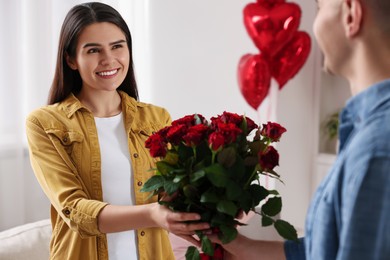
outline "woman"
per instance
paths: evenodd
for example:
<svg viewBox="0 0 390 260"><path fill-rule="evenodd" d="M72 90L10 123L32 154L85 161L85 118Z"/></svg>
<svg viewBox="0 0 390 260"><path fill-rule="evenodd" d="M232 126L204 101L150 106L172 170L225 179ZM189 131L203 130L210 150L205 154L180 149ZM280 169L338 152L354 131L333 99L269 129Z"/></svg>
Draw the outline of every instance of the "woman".
<svg viewBox="0 0 390 260"><path fill-rule="evenodd" d="M143 184L153 173L149 170L155 165L143 145L148 136L170 123L170 117L166 110L155 106L138 102L138 95L133 69L131 37L128 27L119 13L110 6L100 3L85 3L72 8L66 16L61 30L55 75L49 97L49 105L32 112L27 119L27 133L30 151L31 163L39 183L51 202L51 217L53 232L50 247L51 259L174 259L166 230L193 241L194 230L209 229L208 224L192 222L200 219L199 214L185 213L175 213L157 203L155 198L149 198L149 194L140 193Z"/></svg>

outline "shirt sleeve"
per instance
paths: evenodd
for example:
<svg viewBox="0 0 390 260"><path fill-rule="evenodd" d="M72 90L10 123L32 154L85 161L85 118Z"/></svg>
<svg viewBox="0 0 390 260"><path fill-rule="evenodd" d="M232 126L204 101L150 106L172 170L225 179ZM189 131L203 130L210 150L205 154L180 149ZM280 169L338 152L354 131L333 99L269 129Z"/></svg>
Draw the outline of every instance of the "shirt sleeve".
<svg viewBox="0 0 390 260"><path fill-rule="evenodd" d="M299 242L292 241L288 240L284 242L284 249L286 257L287 260L305 260L305 253L304 238L299 238Z"/></svg>
<svg viewBox="0 0 390 260"><path fill-rule="evenodd" d="M388 155L383 157L378 156L366 160L359 158L364 163L357 163L355 160L355 168L351 163L345 167L346 169L348 178L344 180L341 208L342 212L340 236L339 248L337 258L341 260L364 259L387 259L390 255L390 226L389 222L390 210L390 159Z"/></svg>
<svg viewBox="0 0 390 260"><path fill-rule="evenodd" d="M59 146L54 144L49 135L34 116L29 116L26 121L26 130L29 147L30 157L31 164L35 175L41 187L49 199L51 204L62 218L73 231L78 232L81 237L100 235L101 233L98 229L97 217L100 212L107 204L103 202L91 199L84 188L84 184L78 176L77 171L65 150ZM66 141L72 142L71 139Z"/></svg>

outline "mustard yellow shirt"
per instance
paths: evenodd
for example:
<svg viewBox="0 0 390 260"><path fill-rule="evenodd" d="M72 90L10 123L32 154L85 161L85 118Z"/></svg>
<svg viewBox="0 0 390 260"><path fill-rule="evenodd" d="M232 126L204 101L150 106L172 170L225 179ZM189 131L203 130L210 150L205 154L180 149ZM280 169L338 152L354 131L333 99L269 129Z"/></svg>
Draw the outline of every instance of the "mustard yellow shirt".
<svg viewBox="0 0 390 260"><path fill-rule="evenodd" d="M26 126L30 155L31 164L37 179L51 203L51 219L53 231L50 246L50 259L57 260L96 259L103 260L108 259L106 235L98 230L97 215L108 204L102 201L101 162L98 138L93 114L72 94L60 103L43 107L33 112L27 117ZM130 97L126 93L119 91L122 101L122 108L134 175L134 186L136 205L156 202L156 197L147 199L149 194L139 192L143 184L153 173L150 169L154 167L155 161L149 156L149 152L144 146L146 139L154 132L164 127L170 123L170 116L166 110L152 105L139 102ZM147 228L137 230L139 260L160 260L174 259L167 232L159 228Z"/></svg>

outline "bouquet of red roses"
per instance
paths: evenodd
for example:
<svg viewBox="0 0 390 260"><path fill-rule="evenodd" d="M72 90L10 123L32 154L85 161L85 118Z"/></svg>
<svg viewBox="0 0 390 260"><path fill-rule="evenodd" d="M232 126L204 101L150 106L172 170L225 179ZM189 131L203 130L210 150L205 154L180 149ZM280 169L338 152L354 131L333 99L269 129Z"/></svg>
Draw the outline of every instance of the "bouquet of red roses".
<svg viewBox="0 0 390 260"><path fill-rule="evenodd" d="M274 225L278 233L284 238L297 241L297 234L295 228L287 222L275 217L281 210L282 204L280 194L275 190L267 190L260 181L260 175L265 175L280 180L280 176L273 170L279 163L279 155L277 151L271 144L278 141L286 129L279 124L270 122L259 127L248 117L233 113L225 112L217 117L212 117L209 122L200 114L188 115L172 122L171 126L166 127L149 137L145 144L150 151L151 156L162 158L156 164L156 174L149 179L143 186L142 191L150 192L154 195L164 194L175 195L175 199L171 201L159 201L174 211L199 213L202 217L201 221L208 222L213 230L218 230L218 235L223 244L233 240L237 235L237 225L244 225L235 218L241 212L255 211L255 207L261 204L260 210L256 213L262 216L262 226ZM199 232L197 234L201 241L203 253L210 256L214 256L214 247L206 236ZM201 259L197 247L189 247L186 254L186 259Z"/></svg>

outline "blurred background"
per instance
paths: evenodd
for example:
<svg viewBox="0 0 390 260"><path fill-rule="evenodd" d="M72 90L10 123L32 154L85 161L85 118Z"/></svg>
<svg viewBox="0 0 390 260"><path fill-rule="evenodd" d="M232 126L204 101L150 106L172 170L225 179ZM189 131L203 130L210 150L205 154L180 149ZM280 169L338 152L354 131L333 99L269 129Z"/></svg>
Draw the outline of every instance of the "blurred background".
<svg viewBox="0 0 390 260"><path fill-rule="evenodd" d="M272 106L272 120L281 124L288 130L277 147L280 154L280 166L277 170L285 184L271 183L282 193L283 203L282 217L302 231L307 208L313 192L335 158L335 148L329 146L326 136L322 133L324 120L342 107L349 96L349 91L344 81L324 74L321 69L321 56L312 33L312 26L317 10L315 1L295 0L302 10L300 29L309 33L312 39L311 53L299 73L271 100L265 100L257 112L249 106L241 95L237 81L237 68L239 59L245 54L259 52L245 30L242 10L249 3L255 1L239 0L232 1L220 0L112 0L103 2L111 5L119 11L128 23L133 37L133 53L140 96L140 100L167 108L174 119L188 114L199 113L208 118L226 111L247 115L259 123L271 119L266 116ZM0 185L0 231L19 225L49 217L49 203L39 187L30 166L24 128L25 116L34 109L46 104L47 96L53 75L60 27L67 12L73 5L88 1L64 0L0 0ZM258 229L244 229L254 238Z"/></svg>

